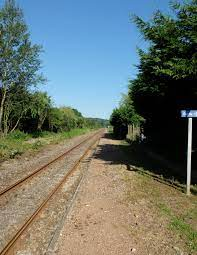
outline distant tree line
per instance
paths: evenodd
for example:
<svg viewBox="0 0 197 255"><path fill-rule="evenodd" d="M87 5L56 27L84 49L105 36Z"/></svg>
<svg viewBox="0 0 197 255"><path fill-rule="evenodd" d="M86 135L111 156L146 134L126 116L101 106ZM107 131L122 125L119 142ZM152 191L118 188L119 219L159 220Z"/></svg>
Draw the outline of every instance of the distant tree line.
<svg viewBox="0 0 197 255"><path fill-rule="evenodd" d="M124 125L134 122L143 125L145 133L149 143L158 147L167 146L185 146L187 134L187 121L180 118L180 109L197 109L197 32L197 0L191 0L181 4L175 2L170 4L173 14L172 16L163 14L161 11L157 11L151 20L147 22L136 16L135 15L132 19L136 24L144 38L150 44L147 50L138 49L140 61L136 78L129 82L129 89L126 102L120 105L120 107L114 110L111 117L111 123L116 130L121 126L118 132L122 132ZM196 120L194 120L194 128L196 128ZM194 144L196 139L194 136Z"/></svg>
<svg viewBox="0 0 197 255"><path fill-rule="evenodd" d="M14 0L6 0L4 5L0 9L0 135L6 135L16 129L19 129L26 132L32 132L44 130L47 130L55 132L64 131L68 131L74 128L93 127L100 127L104 123L84 118L78 110L67 107L54 107L51 98L46 92L42 92L38 90L38 86L46 81L42 73L40 73L41 65L40 55L42 51L42 47L31 42L28 28L25 22L23 13Z"/></svg>

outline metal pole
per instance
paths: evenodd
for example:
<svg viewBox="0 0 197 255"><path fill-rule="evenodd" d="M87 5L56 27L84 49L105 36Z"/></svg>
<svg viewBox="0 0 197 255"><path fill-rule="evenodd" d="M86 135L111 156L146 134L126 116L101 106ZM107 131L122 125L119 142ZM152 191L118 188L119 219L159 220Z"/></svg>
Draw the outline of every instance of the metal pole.
<svg viewBox="0 0 197 255"><path fill-rule="evenodd" d="M190 191L191 177L191 164L192 148L192 118L188 118L188 144L187 161L187 195L190 195Z"/></svg>

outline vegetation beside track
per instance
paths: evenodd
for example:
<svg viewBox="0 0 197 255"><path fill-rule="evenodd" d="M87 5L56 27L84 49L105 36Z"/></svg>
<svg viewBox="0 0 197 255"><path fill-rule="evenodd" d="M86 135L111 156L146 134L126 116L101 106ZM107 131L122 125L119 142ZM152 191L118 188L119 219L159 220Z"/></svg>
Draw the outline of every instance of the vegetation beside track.
<svg viewBox="0 0 197 255"><path fill-rule="evenodd" d="M29 134L20 131L16 131L8 135L0 140L0 161L3 160L11 158L15 158L15 157L20 155L27 151L37 151L43 147L49 144L56 144L64 140L90 132L90 131L94 129L86 128L77 128L66 132L62 132L56 133L44 131L44 132Z"/></svg>
<svg viewBox="0 0 197 255"><path fill-rule="evenodd" d="M169 180L157 173L156 172L156 167L164 169L164 166L155 164L153 160L147 159L145 155L141 156L133 150L132 146L124 142L120 146L120 150L122 150L127 160L127 168L129 171L125 172L123 179L124 179L126 184L125 196L127 202L133 204L144 200L148 207L155 215L158 220L162 222L162 226L174 236L174 240L177 240L179 248L175 247L175 249L182 249L188 252L187 254L196 254L197 250L197 207L196 196L197 192L195 184L193 187L194 194L189 197L183 192L186 189L184 184L174 180L174 184L177 184L184 189L182 190L173 186L173 183Z"/></svg>
<svg viewBox="0 0 197 255"><path fill-rule="evenodd" d="M134 187L135 193L128 188L131 184L131 178L127 173L125 176L125 180L127 184L127 194L126 194L128 202L138 202L144 199L148 203L150 207L156 214L158 219L163 219L165 223L163 223L165 227L175 235L183 244L189 253L187 254L195 254L197 251L197 229L195 229L197 222L197 210L196 197L193 196L189 198L184 194L170 187L155 181L151 176L143 175L138 172L135 177L136 186Z"/></svg>

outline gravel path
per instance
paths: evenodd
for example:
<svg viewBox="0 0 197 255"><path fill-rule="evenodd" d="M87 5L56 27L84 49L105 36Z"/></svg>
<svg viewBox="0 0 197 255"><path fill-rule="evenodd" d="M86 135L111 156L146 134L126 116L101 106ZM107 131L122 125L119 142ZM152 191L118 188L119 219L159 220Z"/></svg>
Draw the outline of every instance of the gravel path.
<svg viewBox="0 0 197 255"><path fill-rule="evenodd" d="M70 214L60 235L59 241L57 245L55 253L59 255L89 255L114 254L112 255L121 254L125 255L130 254L133 247L132 239L126 225L129 224L129 219L126 215L131 214L128 209L121 201L124 191L124 182L119 177L117 172L119 169L106 163L103 159L99 159L99 155L104 152L98 149L96 158L92 160L87 176L81 188L80 193ZM114 154L113 156L117 157L117 151L112 152L109 143L115 143L115 141L102 139L100 143L100 146L106 145L104 153L110 154Z"/></svg>
<svg viewBox="0 0 197 255"><path fill-rule="evenodd" d="M125 156L119 147L120 143L119 141L103 138L100 142L95 156L92 160L87 174L81 186L79 195L78 195L73 207L68 216L52 254L61 255L129 255L133 254L144 255L179 255L188 253L181 253L179 249L174 249L173 245L176 245L177 239L167 228L163 219L158 217L157 213L151 207L149 202L141 198L139 194L134 198L133 202L127 201L126 196L128 189L128 183L125 182L125 175L130 178L130 183L129 192L135 194L136 185L133 185L136 180L137 173L128 171L127 167L123 163L125 160Z"/></svg>

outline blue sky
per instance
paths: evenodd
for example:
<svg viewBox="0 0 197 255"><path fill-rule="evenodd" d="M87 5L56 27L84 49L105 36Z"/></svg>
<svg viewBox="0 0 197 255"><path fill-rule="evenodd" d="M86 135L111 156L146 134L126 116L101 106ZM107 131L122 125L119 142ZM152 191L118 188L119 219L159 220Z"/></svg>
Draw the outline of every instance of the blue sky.
<svg viewBox="0 0 197 255"><path fill-rule="evenodd" d="M113 108L117 106L122 94L127 91L128 80L135 77L136 71L134 65L138 63L138 57L135 50L137 46L144 48L146 45L142 37L138 32L135 25L130 22L129 17L130 14L136 14L147 20L150 18L155 10L160 9L168 13L169 11L167 0L55 0L17 0L19 4L23 9L33 42L43 45L44 52L42 56L43 64L43 72L49 81L46 85L42 86L42 90L47 91L57 106L65 105L77 108L85 116L109 118ZM4 2L0 0L1 5Z"/></svg>

